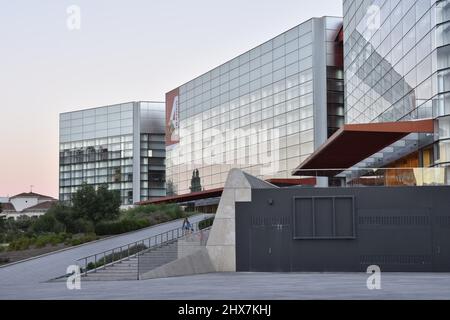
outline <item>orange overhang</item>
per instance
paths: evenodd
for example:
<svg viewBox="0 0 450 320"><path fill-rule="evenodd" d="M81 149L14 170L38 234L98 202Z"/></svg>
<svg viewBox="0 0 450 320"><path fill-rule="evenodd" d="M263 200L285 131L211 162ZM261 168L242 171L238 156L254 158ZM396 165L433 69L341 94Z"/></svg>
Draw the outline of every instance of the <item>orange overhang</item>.
<svg viewBox="0 0 450 320"><path fill-rule="evenodd" d="M293 171L293 175L298 176L334 176L366 159L376 153L412 133L434 133L434 122L432 118L425 120L382 123L352 124L345 125L332 136L317 150L301 164L298 168ZM328 171L325 169L335 169Z"/></svg>
<svg viewBox="0 0 450 320"><path fill-rule="evenodd" d="M137 205L160 204L167 203L177 203L186 202L205 199L209 198L220 197L223 191L223 188L216 188L218 189L205 190L205 191L189 193L190 194L177 195L164 197L150 200L144 201L137 203Z"/></svg>

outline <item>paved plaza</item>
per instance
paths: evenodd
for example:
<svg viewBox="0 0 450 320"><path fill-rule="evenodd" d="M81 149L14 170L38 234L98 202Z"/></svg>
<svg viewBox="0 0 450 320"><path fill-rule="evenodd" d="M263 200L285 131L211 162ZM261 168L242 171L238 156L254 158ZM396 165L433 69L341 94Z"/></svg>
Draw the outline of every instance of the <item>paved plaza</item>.
<svg viewBox="0 0 450 320"><path fill-rule="evenodd" d="M340 299L361 299L366 300L389 299L450 299L450 274L387 273L382 275L382 290L368 290L366 285L367 275L362 273L328 274L224 273L217 273L175 278L157 279L141 281L81 282L81 290L67 290L65 282L50 283L10 284L0 286L0 299L132 299L213 300L246 300L251 299L274 300L280 299L293 300Z"/></svg>

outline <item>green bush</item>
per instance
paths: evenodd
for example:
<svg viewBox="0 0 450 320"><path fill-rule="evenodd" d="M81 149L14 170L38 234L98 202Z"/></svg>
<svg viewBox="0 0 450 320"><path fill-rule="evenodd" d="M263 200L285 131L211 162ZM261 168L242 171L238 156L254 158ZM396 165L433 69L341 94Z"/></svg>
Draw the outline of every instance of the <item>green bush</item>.
<svg viewBox="0 0 450 320"><path fill-rule="evenodd" d="M81 218L69 222L66 226L67 226L67 231L75 234L84 233L88 234L91 233L95 232L94 222Z"/></svg>
<svg viewBox="0 0 450 320"><path fill-rule="evenodd" d="M34 242L34 246L37 248L41 248L46 246L49 245L55 246L61 243L64 243L67 239L71 238L71 235L65 233L61 233L59 234L53 234L41 235L36 238Z"/></svg>
<svg viewBox="0 0 450 320"><path fill-rule="evenodd" d="M34 244L36 248L41 248L46 246L49 242L48 238L51 236L40 236L35 240Z"/></svg>
<svg viewBox="0 0 450 320"><path fill-rule="evenodd" d="M199 229L202 230L208 228L212 226L214 221L214 217L210 218L209 218L205 220L199 222Z"/></svg>
<svg viewBox="0 0 450 320"><path fill-rule="evenodd" d="M27 216L20 216L17 220L13 221L10 222L14 224L14 228L15 228L18 230L27 231L31 226L34 222L34 220L33 220Z"/></svg>
<svg viewBox="0 0 450 320"><path fill-rule="evenodd" d="M138 219L134 220L130 219L121 219L123 220L100 222L95 227L95 233L98 235L115 235L129 232L145 228L150 226L150 222L146 219Z"/></svg>
<svg viewBox="0 0 450 320"><path fill-rule="evenodd" d="M94 234L89 234L79 237L73 238L67 241L66 242L67 245L75 246L83 244L89 242L93 241L98 240L98 237Z"/></svg>
<svg viewBox="0 0 450 320"><path fill-rule="evenodd" d="M13 241L9 244L8 251L20 251L29 249L29 248L33 242L34 239L26 237L21 237L16 240Z"/></svg>
<svg viewBox="0 0 450 320"><path fill-rule="evenodd" d="M149 218L157 216L164 216L165 219L171 220L183 218L186 216L185 212L176 204L164 204L160 205L150 205L140 206L130 209L123 211L122 214L123 217L132 219L135 218Z"/></svg>
<svg viewBox="0 0 450 320"><path fill-rule="evenodd" d="M58 233L63 232L65 229L64 225L56 219L54 215L48 213L38 218L31 226L31 228L32 232L37 233L47 233L51 232Z"/></svg>

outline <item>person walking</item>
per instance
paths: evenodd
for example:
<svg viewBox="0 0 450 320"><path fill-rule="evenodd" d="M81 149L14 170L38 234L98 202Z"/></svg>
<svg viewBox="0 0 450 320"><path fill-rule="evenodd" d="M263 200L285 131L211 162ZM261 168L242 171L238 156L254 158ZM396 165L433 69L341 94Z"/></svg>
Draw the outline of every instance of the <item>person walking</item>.
<svg viewBox="0 0 450 320"><path fill-rule="evenodd" d="M187 217L186 217L184 221L183 220L183 224L182 228L185 232L187 234L193 231L192 225L190 221L189 221Z"/></svg>

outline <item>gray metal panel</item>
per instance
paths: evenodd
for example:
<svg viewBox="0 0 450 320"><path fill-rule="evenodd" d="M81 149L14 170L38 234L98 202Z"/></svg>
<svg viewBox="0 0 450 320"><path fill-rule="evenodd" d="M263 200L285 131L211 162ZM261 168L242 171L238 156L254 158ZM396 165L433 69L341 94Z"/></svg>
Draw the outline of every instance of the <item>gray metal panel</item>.
<svg viewBox="0 0 450 320"><path fill-rule="evenodd" d="M331 196L329 197L293 197L293 208L292 212L293 218L293 240L334 240L355 239L356 235L355 221L354 196Z"/></svg>
<svg viewBox="0 0 450 320"><path fill-rule="evenodd" d="M450 187L408 187L402 188L371 187L367 188L314 188L292 189L252 189L252 203L236 203L236 262L238 271L335 272L356 272L365 271L368 266L374 264L379 265L383 271L402 272L450 272ZM292 236L295 228L300 228L293 222L294 197L304 199L304 209L314 212L312 198L334 199L335 225L335 235L338 236L338 223L346 222L338 219L342 213L346 214L353 207L355 239L311 239L295 240ZM289 229L290 237L281 236L282 242L271 239L275 230L282 233ZM354 197L354 207L349 202L338 200L350 197ZM330 203L325 201L323 208L329 211ZM281 257L276 256L279 251L283 253ZM349 230L348 220L344 225ZM268 253L269 248L272 255Z"/></svg>

